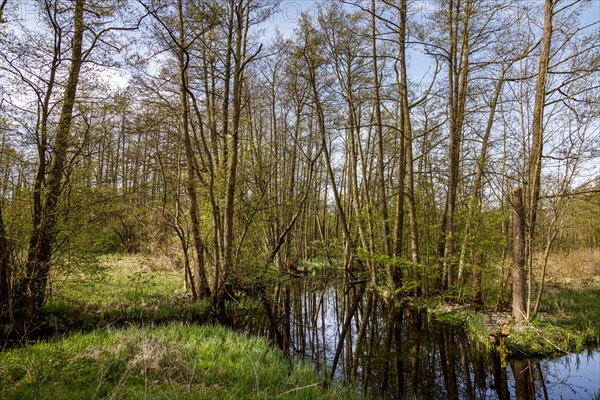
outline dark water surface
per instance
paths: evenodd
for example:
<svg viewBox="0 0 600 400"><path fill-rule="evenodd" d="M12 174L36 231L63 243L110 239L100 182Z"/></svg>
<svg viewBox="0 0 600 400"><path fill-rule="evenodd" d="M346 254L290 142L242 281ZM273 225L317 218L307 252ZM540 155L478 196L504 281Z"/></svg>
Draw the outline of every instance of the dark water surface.
<svg viewBox="0 0 600 400"><path fill-rule="evenodd" d="M475 343L470 342L462 329L446 326L430 320L427 314L409 308L401 309L395 308L359 284L328 284L307 280L301 280L295 283L281 286L265 294L254 308L236 314L233 321L234 328L267 337L294 357L310 360L325 374L339 381L356 382L361 390L377 398L404 399L600 399L600 349L551 359L533 360L510 360L506 368L502 368L497 358L479 350Z"/></svg>

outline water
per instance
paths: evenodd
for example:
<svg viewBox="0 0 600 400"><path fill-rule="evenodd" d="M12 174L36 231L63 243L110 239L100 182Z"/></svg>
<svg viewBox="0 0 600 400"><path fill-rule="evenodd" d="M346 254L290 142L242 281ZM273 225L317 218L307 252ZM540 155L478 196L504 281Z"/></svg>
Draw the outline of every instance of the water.
<svg viewBox="0 0 600 400"><path fill-rule="evenodd" d="M347 285L307 280L300 280L292 284L283 285L262 296L254 308L240 313L233 318L233 327L255 334L265 336L292 356L312 361L322 373L338 381L355 382L361 391L378 398L400 399L407 398L436 399L600 399L600 349L551 359L533 360L510 360L506 368L502 368L498 359L478 349L477 344L470 342L463 330L431 321L426 314L412 309L397 309L359 284Z"/></svg>

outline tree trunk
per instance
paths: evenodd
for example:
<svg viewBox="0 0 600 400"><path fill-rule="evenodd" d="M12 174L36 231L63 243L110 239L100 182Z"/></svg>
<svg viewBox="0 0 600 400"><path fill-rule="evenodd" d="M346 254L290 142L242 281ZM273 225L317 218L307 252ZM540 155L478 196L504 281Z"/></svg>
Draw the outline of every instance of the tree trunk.
<svg viewBox="0 0 600 400"><path fill-rule="evenodd" d="M218 284L217 301L223 300L227 296L231 296L231 281L233 270L233 251L234 206L235 190L237 178L239 137L239 128L241 115L242 101L243 65L245 61L243 52L244 26L244 10L248 9L243 4L243 0L238 0L237 5L231 4L234 9L235 36L234 65L233 77L232 110L231 145L229 149L228 170L227 175L225 201L223 224L224 231L223 238L223 263ZM227 138L230 132L226 132Z"/></svg>
<svg viewBox="0 0 600 400"><path fill-rule="evenodd" d="M3 217L3 208L2 199L0 199L0 329L4 328L4 324L12 320L12 297L10 291L10 251L9 242L6 236L6 234Z"/></svg>
<svg viewBox="0 0 600 400"><path fill-rule="evenodd" d="M19 315L20 320L25 324L29 322L45 301L46 289L54 243L57 235L56 227L59 215L59 200L63 187L63 177L65 173L73 112L82 61L82 47L84 26L84 12L85 0L76 0L74 10L74 29L72 43L71 63L64 94L61 112L57 128L53 155L46 187L46 194L42 208L42 217L38 224L34 224L30 240L24 278L18 284L15 293L17 297L18 305L15 310Z"/></svg>
<svg viewBox="0 0 600 400"><path fill-rule="evenodd" d="M200 222L198 211L197 195L195 186L194 171L195 162L189 128L189 113L188 90L187 69L189 60L189 56L186 51L183 15L183 9L182 0L178 0L178 15L179 41L177 51L179 65L180 91L180 117L181 131L183 138L185 148L187 180L186 181L186 189L190 202L190 216L194 247L196 255L196 273L199 277L197 295L199 299L210 296L210 291L205 271L204 252L204 244L201 235ZM193 273L190 277L190 283L195 278Z"/></svg>
<svg viewBox="0 0 600 400"><path fill-rule="evenodd" d="M499 77L492 100L490 104L490 111L485 132L481 146L481 150L478 162L476 175L473 186L468 215L463 232L463 240L460 255L459 263L458 280L459 284L464 283L464 267L467 245L468 245L472 222L477 224L480 220L481 195L486 162L488 145L494 121L497 104L501 93L507 68L503 68ZM478 280L474 279L472 287L474 298L481 298L480 287L476 284ZM480 263L473 262L473 277L480 276L480 271L475 271L475 268L480 268Z"/></svg>
<svg viewBox="0 0 600 400"><path fill-rule="evenodd" d="M402 129L405 141L406 151L407 181L407 186L406 190L407 194L409 209L409 215L411 238L411 259L415 266L420 263L419 244L419 236L416 211L416 200L414 188L414 177L413 142L412 125L410 115L410 108L408 98L408 83L406 61L406 32L407 0L400 0L399 30L399 52L400 74L400 96L402 119L403 124Z"/></svg>
<svg viewBox="0 0 600 400"><path fill-rule="evenodd" d="M527 301L527 315L529 315L531 303L533 255L533 245L537 216L541 185L541 174L543 146L543 125L544 111L546 96L546 84L550 58L551 42L553 27L554 0L545 0L544 19L544 28L541 45L541 50L536 87L532 125L532 145L528 165L529 178L528 181L528 212L527 216L528 220L527 250L528 268L530 278L529 281Z"/></svg>
<svg viewBox="0 0 600 400"><path fill-rule="evenodd" d="M442 253L443 274L442 279L443 286L450 288L454 285L454 268L452 259L454 254L454 224L460 165L460 151L468 85L467 84L470 52L469 43L469 22L471 11L470 0L467 0L463 11L460 10L460 1L455 4L455 0L451 0L449 4L449 30L450 48L448 57L449 63L449 114L450 130L449 135L450 139L448 157L448 190L442 227L442 236L443 240ZM463 14L462 33L459 38L460 20L461 14Z"/></svg>
<svg viewBox="0 0 600 400"><path fill-rule="evenodd" d="M512 214L513 234L513 254L512 283L512 315L515 321L519 322L523 320L525 315L525 273L524 269L525 263L525 214L522 195L522 188L515 188L512 192L512 204L513 210Z"/></svg>
<svg viewBox="0 0 600 400"><path fill-rule="evenodd" d="M390 228L388 218L388 211L387 196L385 184L384 164L383 155L383 130L381 112L380 90L379 83L379 74L377 60L377 51L375 17L375 0L372 0L371 5L372 9L371 32L371 36L373 72L374 96L374 101L375 123L377 138L377 173L379 185L379 193L381 206L384 253L387 257L392 255L391 251ZM392 292L396 286L393 270L391 265L386 265L387 284Z"/></svg>

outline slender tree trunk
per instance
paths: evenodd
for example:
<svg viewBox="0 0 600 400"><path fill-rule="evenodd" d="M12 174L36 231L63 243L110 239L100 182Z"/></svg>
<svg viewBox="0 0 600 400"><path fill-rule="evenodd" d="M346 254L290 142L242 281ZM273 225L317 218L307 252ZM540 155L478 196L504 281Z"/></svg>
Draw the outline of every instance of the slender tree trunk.
<svg viewBox="0 0 600 400"><path fill-rule="evenodd" d="M359 130L356 126L356 114L352 94L352 87L349 83L348 88L348 105L350 117L348 130L350 139L349 142L349 165L348 178L349 184L348 186L350 194L348 211L348 215L351 216L351 211L354 211L356 221L355 223L358 234L358 238L362 247L373 253L373 247L371 246L372 240L368 240L363 224L362 212L364 204L360 196L360 188L358 182L358 160L357 147L361 146L359 134ZM376 266L369 262L372 283L376 286L377 280L377 275ZM367 193L366 197L367 207L369 207L368 203L370 198Z"/></svg>
<svg viewBox="0 0 600 400"><path fill-rule="evenodd" d="M226 166L230 163L229 156L229 144L227 139L229 136L229 114L231 90L232 63L233 53L232 48L235 28L234 27L236 13L235 12L235 2L232 0L229 2L228 29L224 70L222 71L223 77L222 120L222 151L216 153L221 155L218 170L231 170ZM218 255L215 264L211 301L214 303L218 302L220 296L226 259L225 250L225 213L227 213L227 195L225 195L225 204L222 204L223 209L221 209L221 202L219 201L219 213L213 215L213 222L216 229L220 229L214 234L217 244L215 254ZM214 69L212 86L215 90L215 84L214 80L217 73ZM213 143L218 142L218 136L215 131L214 139L216 139ZM233 222L231 218L227 222ZM231 260L231 248L229 257ZM231 212L233 215L233 208Z"/></svg>
<svg viewBox="0 0 600 400"><path fill-rule="evenodd" d="M450 47L449 56L449 105L450 113L449 118L450 122L448 164L449 168L448 177L448 190L445 209L442 234L443 242L443 286L450 288L454 285L454 267L452 259L454 254L454 224L460 164L460 150L467 92L467 84L469 64L469 21L471 12L470 0L467 1L461 14L460 3L451 0L448 13L450 21L449 28ZM459 37L460 15L463 14L462 33ZM459 49L459 38L460 40L460 52Z"/></svg>
<svg viewBox="0 0 600 400"><path fill-rule="evenodd" d="M544 15L544 27L541 45L541 50L536 87L532 125L532 145L528 165L529 178L528 181L528 210L527 221L528 225L527 246L527 253L529 277L528 283L527 312L528 317L530 312L532 292L533 242L534 240L541 185L541 175L543 144L543 123L546 94L546 85L550 59L551 41L553 29L553 20L554 4L557 0L545 0Z"/></svg>
<svg viewBox="0 0 600 400"><path fill-rule="evenodd" d="M377 174L378 178L380 203L382 218L382 229L383 237L384 253L387 257L392 255L390 229L388 211L388 203L386 190L385 173L384 175L383 129L381 113L381 107L377 50L375 15L375 0L371 0L372 11L371 30L371 42L373 73L374 97L375 124L377 139ZM396 288L396 284L393 270L391 265L386 265L387 284L392 291Z"/></svg>
<svg viewBox="0 0 600 400"><path fill-rule="evenodd" d="M226 187L224 216L223 221L224 228L223 243L223 262L218 291L216 299L221 300L230 295L232 274L233 272L233 256L234 239L233 235L234 221L234 209L235 191L237 179L239 137L242 102L243 64L245 62L243 53L244 23L245 19L244 14L246 7L243 3L243 0L238 0L237 5L231 4L235 11L235 41L234 60L232 110L232 122L231 133L227 132L227 135L231 137L229 152L228 169Z"/></svg>
<svg viewBox="0 0 600 400"><path fill-rule="evenodd" d="M310 56L305 56L309 77L309 84L311 89L317 120L318 129L320 133L321 144L325 158L325 166L327 175L331 183L331 187L343 232L345 241L345 246L346 266L350 268L349 261L350 261L353 247L351 234L349 228L347 216L342 203L332 166L331 156L327 142L327 132L325 124L325 118L323 109L317 87L317 73L316 66Z"/></svg>
<svg viewBox="0 0 600 400"><path fill-rule="evenodd" d="M195 161L189 127L189 117L188 86L187 69L189 61L189 56L186 51L187 47L185 40L184 21L182 0L178 0L178 17L179 39L177 51L179 66L180 90L180 117L181 131L183 138L185 148L187 180L186 181L186 189L190 202L190 212L191 226L196 257L196 273L199 280L196 300L210 296L210 291L205 271L204 252L204 244L201 236L200 219L198 213L198 204L195 183L195 173L194 169ZM192 274L189 281L194 279Z"/></svg>
<svg viewBox="0 0 600 400"><path fill-rule="evenodd" d="M85 0L76 0L74 6L74 27L72 43L71 61L53 148L54 152L46 186L46 191L40 221L34 225L30 239L24 278L19 282L15 291L19 304L16 310L22 322L26 323L31 320L42 305L46 297L46 289L54 242L57 235L57 225L59 214L59 200L63 187L63 179L67 166L67 151L69 145L74 106L82 61L82 50L83 34L85 29L84 20L84 14Z"/></svg>
<svg viewBox="0 0 600 400"><path fill-rule="evenodd" d="M10 243L6 236L6 232L3 217L3 208L2 199L0 199L0 329L4 329L5 322L10 324L12 320L12 305L10 264ZM7 328L4 332L10 331L12 327Z"/></svg>
<svg viewBox="0 0 600 400"><path fill-rule="evenodd" d="M410 110L408 98L408 84L406 60L406 32L407 4L407 0L400 0L399 31L399 53L400 75L400 97L402 118L403 124L402 129L405 140L406 152L407 180L407 186L406 190L407 194L409 209L409 217L411 237L411 259L415 266L420 263L419 244L419 236L417 218L417 207L414 186L414 165L412 125L410 115Z"/></svg>
<svg viewBox="0 0 600 400"><path fill-rule="evenodd" d="M62 39L61 30L55 22L55 16L49 6L46 6L46 12L50 20L53 21L54 31L54 35L53 58L51 64L47 86L42 103L40 112L41 116L37 129L38 133L38 143L37 147L38 157L38 167L36 177L34 182L33 199L33 226L40 226L43 216L42 188L46 177L48 142L48 119L50 115L50 102L54 93L54 87L56 83L56 76L58 68L61 62L61 57Z"/></svg>
<svg viewBox="0 0 600 400"><path fill-rule="evenodd" d="M4 22L3 15L4 10L6 5L8 1L9 0L2 0L0 3L0 23L2 23Z"/></svg>
<svg viewBox="0 0 600 400"><path fill-rule="evenodd" d="M525 305L525 273L524 269L525 263L525 212L523 202L523 194L521 188L515 188L512 192L512 204L513 210L512 214L513 222L513 258L512 281L512 315L514 320L518 322L523 320L526 312Z"/></svg>
<svg viewBox="0 0 600 400"><path fill-rule="evenodd" d="M473 190L469 206L469 211L463 231L463 239L459 261L458 280L459 284L464 283L464 268L467 246L470 241L469 239L471 228L471 224L479 222L479 216L482 186L483 177L485 172L485 167L487 156L487 150L495 116L496 107L501 93L504 81L504 76L507 69L502 70L497 82L495 90L490 106L490 111L485 132L481 146L481 150L478 162L476 176L473 185ZM479 298L480 296L478 283L474 281L472 287L474 291L473 296ZM475 271L475 263L473 263L473 276L480 277L480 271ZM481 267L478 263L477 268Z"/></svg>

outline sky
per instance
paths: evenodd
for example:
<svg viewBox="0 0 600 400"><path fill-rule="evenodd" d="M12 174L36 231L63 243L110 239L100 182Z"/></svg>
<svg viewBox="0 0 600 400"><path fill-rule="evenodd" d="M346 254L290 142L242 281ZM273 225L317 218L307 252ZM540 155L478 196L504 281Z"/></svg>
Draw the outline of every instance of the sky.
<svg viewBox="0 0 600 400"><path fill-rule="evenodd" d="M307 12L311 17L316 17L318 10L318 1L312 0L281 0L279 9L264 22L262 26L265 30L263 38L267 43L277 30L285 37L292 36L302 13ZM16 14L26 26L35 29L39 22L39 11L34 0L23 0L17 6ZM409 72L411 80L420 80L422 74L426 74L427 69L431 66L431 60L419 51L410 51ZM99 78L107 81L116 89L125 87L128 81L127 74L121 71L110 70L106 69L99 72ZM581 16L582 24L589 24L600 21L600 0L590 0L590 5ZM422 16L432 12L436 8L435 1L429 0L410 0L410 8ZM537 2L543 5L543 0L521 0L525 3Z"/></svg>
<svg viewBox="0 0 600 400"><path fill-rule="evenodd" d="M276 26L284 36L291 36L302 12L307 12L312 16L317 16L318 1L312 0L282 0L279 11L269 18L268 23L273 31ZM582 22L591 23L600 21L600 0L587 0L590 2L589 6L581 16ZM409 0L410 4L412 10L416 10L423 15L430 13L435 9L435 2L428 0ZM543 0L522 0L523 3L531 3L535 2L543 4Z"/></svg>

